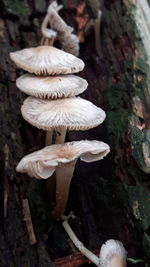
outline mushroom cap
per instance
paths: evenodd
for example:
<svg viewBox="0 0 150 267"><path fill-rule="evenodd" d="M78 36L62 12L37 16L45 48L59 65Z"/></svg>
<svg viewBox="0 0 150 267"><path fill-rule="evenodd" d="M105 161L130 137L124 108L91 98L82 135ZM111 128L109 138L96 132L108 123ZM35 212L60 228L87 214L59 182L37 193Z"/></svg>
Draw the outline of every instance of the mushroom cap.
<svg viewBox="0 0 150 267"><path fill-rule="evenodd" d="M31 73L34 73L38 75L44 74L44 75L48 74L52 75L59 74L64 74L75 73L81 71L84 67L84 62L80 59L72 55L54 47L50 46L38 46L40 47L31 48L27 48L19 51L13 52L10 53L10 57L15 64L19 67Z"/></svg>
<svg viewBox="0 0 150 267"><path fill-rule="evenodd" d="M63 144L56 144L49 146L46 147L38 151L32 153L22 158L18 165L16 169L19 172L23 173L27 173L29 176L34 177L40 179L46 179L52 175L56 169L59 163L63 163L63 164L71 162L79 158L84 161L86 162L90 162L97 161L102 159L109 153L110 149L108 145L103 142L98 141L94 140L91 141L85 140L81 141L76 141L70 142Z"/></svg>
<svg viewBox="0 0 150 267"><path fill-rule="evenodd" d="M110 261L114 259L112 258L118 258L119 262L118 260L119 265L115 264L112 266L126 266L126 257L127 253L123 245L120 241L111 239L106 242L106 243L102 245L100 252L100 266L105 267L110 267ZM120 264L121 263L123 264Z"/></svg>
<svg viewBox="0 0 150 267"><path fill-rule="evenodd" d="M37 128L49 131L50 129L60 130L62 127L71 130L86 130L97 126L102 123L106 116L104 111L88 101L79 97L75 97L62 99L53 100L41 99L29 96L24 102L21 108L21 112L24 119Z"/></svg>
<svg viewBox="0 0 150 267"><path fill-rule="evenodd" d="M16 82L17 87L22 91L27 94L37 97L42 98L51 98L51 99L67 97L71 97L79 94L86 90L88 84L87 81L77 76L73 75L69 75L51 76L37 76L30 74L25 74L18 78Z"/></svg>

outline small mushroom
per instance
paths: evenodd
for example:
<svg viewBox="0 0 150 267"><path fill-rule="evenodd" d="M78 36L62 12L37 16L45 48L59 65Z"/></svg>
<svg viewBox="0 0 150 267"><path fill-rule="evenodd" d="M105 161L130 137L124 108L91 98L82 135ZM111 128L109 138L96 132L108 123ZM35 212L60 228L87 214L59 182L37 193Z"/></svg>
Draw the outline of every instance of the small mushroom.
<svg viewBox="0 0 150 267"><path fill-rule="evenodd" d="M71 97L80 94L85 90L86 90L88 84L87 81L77 76L73 75L69 75L51 76L37 76L30 74L25 74L20 77L16 80L16 84L19 89L25 93L29 95L41 98L49 98L54 99L58 98Z"/></svg>
<svg viewBox="0 0 150 267"><path fill-rule="evenodd" d="M48 12L47 16L49 17L49 21L51 28L57 32L58 33L57 37L61 45L61 48L65 51L74 55L77 56L79 55L79 39L76 35L71 32L73 32L73 28L72 28L66 24L66 22L62 19L58 13L59 9L60 10L59 6L56 1L52 3L51 3L48 8Z"/></svg>
<svg viewBox="0 0 150 267"><path fill-rule="evenodd" d="M97 17L95 19L91 19L87 24L85 30L86 33L91 26L95 27L94 28L95 40L95 46L97 53L100 57L102 57L102 53L100 39L100 27L102 15L102 11L99 9L97 13Z"/></svg>
<svg viewBox="0 0 150 267"><path fill-rule="evenodd" d="M66 32L63 34L59 34L58 39L61 44L61 46L63 50L76 56L79 56L79 38L75 34L68 32L70 33Z"/></svg>
<svg viewBox="0 0 150 267"><path fill-rule="evenodd" d="M67 53L61 50L51 46L38 46L40 47L31 48L27 48L19 51L13 52L10 53L10 57L15 64L19 67L31 73L36 73L34 74L40 75L45 74L43 75L51 74L49 75L75 73L80 71L83 70L84 66L84 62L80 59L69 53Z"/></svg>
<svg viewBox="0 0 150 267"><path fill-rule="evenodd" d="M100 256L98 257L88 249L86 248L82 242L78 239L73 231L70 226L68 222L68 220L70 217L74 218L73 214L71 213L67 216L62 216L63 222L62 224L65 230L74 244L82 254L86 256L89 260L97 266L100 267L126 267L126 255L127 253L123 245L120 241L111 239L112 240L107 240L105 244L102 245L100 252Z"/></svg>
<svg viewBox="0 0 150 267"><path fill-rule="evenodd" d="M86 140L82 141L78 141L70 142L64 144L60 144L48 146L38 151L32 153L24 157L19 163L16 169L19 172L26 173L30 176L40 179L46 179L50 177L56 169L56 207L53 213L55 218L59 218L63 215L67 202L70 184L73 174L76 162L79 157L82 161L89 162L97 161L102 159L108 154L110 150L108 145L102 142L98 141L91 141Z"/></svg>
<svg viewBox="0 0 150 267"><path fill-rule="evenodd" d="M47 27L49 20L49 15L47 14L44 19L41 27L41 31L43 36L42 35L41 41L41 45L49 45L53 46L53 44L57 36L57 32L51 29L48 29Z"/></svg>
<svg viewBox="0 0 150 267"><path fill-rule="evenodd" d="M126 255L127 253L123 245L120 241L111 239L113 240L109 240L104 244L102 246L100 252L100 266L103 267L126 267Z"/></svg>
<svg viewBox="0 0 150 267"><path fill-rule="evenodd" d="M67 23L59 16L58 12L62 7L63 6L59 6L55 0L54 2L49 5L47 12L49 16L49 22L52 29L57 31L60 34L66 32L70 32L70 34L73 30L73 28L67 25Z"/></svg>
<svg viewBox="0 0 150 267"><path fill-rule="evenodd" d="M66 130L87 130L96 127L104 121L106 115L104 111L88 101L79 97L75 97L62 99L50 100L44 99L40 99L29 96L24 102L21 108L21 112L24 119L37 128L49 131L55 129L58 133L57 143L63 143L64 141Z"/></svg>

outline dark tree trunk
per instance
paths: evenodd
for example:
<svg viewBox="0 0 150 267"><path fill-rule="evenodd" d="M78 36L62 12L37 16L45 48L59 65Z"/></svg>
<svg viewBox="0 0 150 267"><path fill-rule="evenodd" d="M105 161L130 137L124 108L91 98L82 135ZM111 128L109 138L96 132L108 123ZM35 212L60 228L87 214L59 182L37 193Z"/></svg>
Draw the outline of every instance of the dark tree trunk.
<svg viewBox="0 0 150 267"><path fill-rule="evenodd" d="M150 256L150 207L149 202L150 196L149 191L150 153L149 110L150 106L149 59L150 44L149 23L147 17L149 11L144 2L144 7L140 3L135 5L135 0L104 0L102 7L102 19L100 35L101 46L100 57L96 51L93 27L86 35L83 30L87 20L95 19L97 12L98 1L94 0L78 1L74 0L62 1L66 8L60 12L69 25L73 25L82 38L80 56L85 62L86 66L81 76L88 80L89 88L82 96L104 109L107 113L107 118L103 125L86 132L68 132L67 140L95 139L107 142L111 148L111 153L105 160L92 164L78 162L71 188L67 210L74 210L77 217L72 226L79 238L91 249L98 249L103 242L110 238L119 239L124 243L130 258L144 260L136 264L136 266L149 266ZM16 174L15 169L17 163L22 156L44 146L44 132L40 131L26 123L22 118L20 112L20 107L25 96L16 89L15 80L23 71L16 70L9 58L9 52L14 50L39 45L41 36L40 26L48 5L47 1L19 1L7 0L0 3L1 12L0 27L0 124L1 131L0 146L0 167L1 171L0 190L1 194L0 233L0 266L53 266L51 260L71 254L74 250L71 245L59 222L53 222L46 204L45 189L43 182L30 179L26 176ZM79 8L80 2L85 2L85 7ZM31 217L28 211L28 207L30 207ZM136 15L140 13L140 19Z"/></svg>

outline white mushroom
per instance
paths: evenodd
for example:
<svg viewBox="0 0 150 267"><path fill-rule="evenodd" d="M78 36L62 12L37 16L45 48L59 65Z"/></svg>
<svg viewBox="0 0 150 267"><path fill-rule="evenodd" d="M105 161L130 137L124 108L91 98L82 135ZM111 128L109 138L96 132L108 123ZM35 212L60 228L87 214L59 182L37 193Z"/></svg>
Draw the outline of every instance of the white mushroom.
<svg viewBox="0 0 150 267"><path fill-rule="evenodd" d="M41 99L29 96L24 102L21 108L21 112L24 119L34 126L40 129L47 130L45 131L56 130L57 132L57 139L56 143L63 143L65 138L66 130L87 130L93 128L97 126L103 122L105 118L105 113L102 109L95 106L95 105L88 101L79 97L75 97L62 99L53 100Z"/></svg>
<svg viewBox="0 0 150 267"><path fill-rule="evenodd" d="M76 56L79 56L79 38L75 34L68 32L70 33L66 32L63 34L59 34L58 39L60 41L62 49L67 52L72 54Z"/></svg>
<svg viewBox="0 0 150 267"><path fill-rule="evenodd" d="M67 53L59 49L55 48L51 46L38 46L40 47L31 48L27 48L19 51L13 52L10 53L10 56L13 62L19 67L31 73L34 73L38 75L45 74L43 75L49 74L53 75L58 74L64 74L75 73L80 71L83 70L84 66L84 62L80 59L76 57L69 53Z"/></svg>
<svg viewBox="0 0 150 267"><path fill-rule="evenodd" d="M49 20L49 15L47 14L44 19L41 27L42 34L43 36L41 40L41 45L49 45L53 46L53 44L57 36L57 32L51 29L48 29L47 27Z"/></svg>
<svg viewBox="0 0 150 267"><path fill-rule="evenodd" d="M47 12L49 16L49 21L51 28L59 33L59 34L65 32L72 32L73 30L73 28L67 25L65 21L59 16L58 12L62 7L61 5L59 6L56 1L55 1L51 3L48 8Z"/></svg>
<svg viewBox="0 0 150 267"><path fill-rule="evenodd" d="M100 160L104 158L108 154L110 149L108 145L102 142L98 141L91 141L86 140L82 141L76 141L67 143L48 146L40 150L30 154L24 157L19 163L16 169L19 172L26 173L30 176L40 179L46 179L50 177L56 169L56 207L53 213L55 218L59 218L63 215L65 208L67 202L70 184L73 174L76 162L78 158L86 162L91 162Z"/></svg>
<svg viewBox="0 0 150 267"><path fill-rule="evenodd" d="M113 240L109 240L101 247L100 254L100 266L103 267L126 267L126 255L127 253L121 242L117 240L115 240L111 239Z"/></svg>
<svg viewBox="0 0 150 267"><path fill-rule="evenodd" d="M58 98L71 97L80 94L85 90L86 90L88 84L87 81L75 75L69 75L49 76L37 76L30 74L25 74L20 77L16 80L16 84L19 89L25 93L29 95L41 98L49 98L54 99Z"/></svg>
<svg viewBox="0 0 150 267"><path fill-rule="evenodd" d="M83 245L83 243L79 241L75 234L71 228L68 222L68 220L71 216L72 218L72 214L67 215L69 216L62 216L63 221L64 220L62 224L65 230L74 244L79 250L82 254L86 256L89 260L97 266L100 267L126 267L126 257L127 253L123 245L120 241L111 239L111 240L106 241L106 243L102 245L100 252L100 256L98 257Z"/></svg>
<svg viewBox="0 0 150 267"><path fill-rule="evenodd" d="M56 1L54 2L53 2L49 5L47 13L43 21L41 29L43 36L42 40L42 44L48 44L53 45L53 43L56 37L55 33L57 32L57 38L59 41L63 50L76 56L80 55L79 54L79 39L76 35L72 33L73 30L74 29L67 25L67 24L60 16L58 13L58 12L62 7L63 6L59 6ZM48 28L48 25L50 24L51 29Z"/></svg>

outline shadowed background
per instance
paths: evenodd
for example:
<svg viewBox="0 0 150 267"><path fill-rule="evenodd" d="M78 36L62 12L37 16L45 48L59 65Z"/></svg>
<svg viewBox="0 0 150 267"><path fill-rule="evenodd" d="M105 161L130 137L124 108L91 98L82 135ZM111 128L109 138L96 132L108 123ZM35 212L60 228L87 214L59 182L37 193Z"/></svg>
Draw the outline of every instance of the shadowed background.
<svg viewBox="0 0 150 267"><path fill-rule="evenodd" d="M71 224L79 239L89 248L93 250L98 249L104 241L110 238L121 240L128 252L128 257L143 260L134 266L148 266L150 259L150 200L149 163L143 155L142 144L146 146L148 153L150 153L149 112L147 77L149 70L145 48L136 24L134 16L135 9L133 0L104 0L102 4L98 1L60 0L64 7L60 13L67 23L75 28L75 32L79 35L81 41L80 46L80 58L84 60L86 66L80 75L88 81L89 85L87 90L82 96L105 110L107 114L107 118L103 124L96 128L85 132L67 132L67 141L86 139L103 141L109 144L112 152L102 161L90 164L78 161L72 182L67 210L73 210L77 217ZM18 162L23 156L44 146L44 132L33 127L23 120L20 111L20 107L26 96L17 89L15 83L16 78L24 72L15 68L9 57L9 52L38 45L41 37L40 26L46 12L48 1L34 0L20 1L5 0L0 3L1 16L0 21L0 124L1 131L0 146L0 204L0 266L53 266L51 260L66 256L74 252L74 248L61 226L61 222L54 222L51 217L47 203L46 191L44 182L29 178L25 175L16 174L15 169ZM92 27L85 33L85 26L91 20L96 18L98 9L101 4L102 14L101 30L99 36L102 50L96 51L95 44L94 28ZM22 203L24 199L29 201L31 216L37 242L31 246L25 218L25 208ZM129 267L135 265L130 263Z"/></svg>

